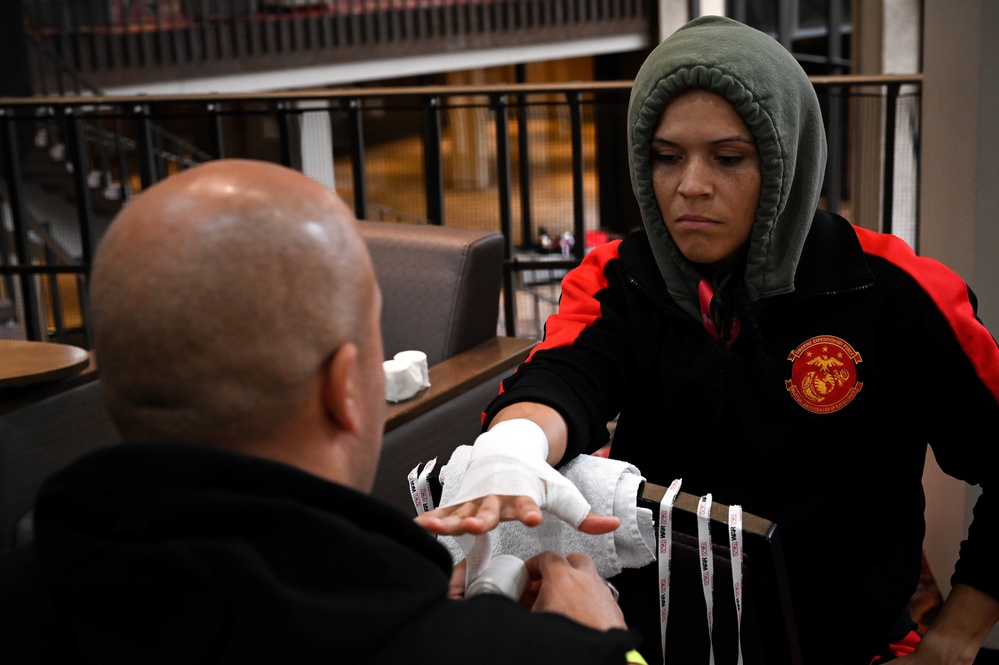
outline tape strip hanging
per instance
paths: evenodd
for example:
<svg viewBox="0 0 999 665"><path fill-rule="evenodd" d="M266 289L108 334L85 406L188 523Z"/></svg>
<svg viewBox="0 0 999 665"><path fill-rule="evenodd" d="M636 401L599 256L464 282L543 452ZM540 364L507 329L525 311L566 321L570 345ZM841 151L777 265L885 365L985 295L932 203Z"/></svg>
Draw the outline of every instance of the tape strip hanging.
<svg viewBox="0 0 999 665"><path fill-rule="evenodd" d="M712 499L712 495L709 493L699 498L697 514L699 549L702 584L706 607L707 625L709 641L709 665L715 664L712 635L713 631L713 556L710 532L710 526Z"/></svg>
<svg viewBox="0 0 999 665"><path fill-rule="evenodd" d="M666 650L665 646L669 600L670 577L672 553L672 509L682 484L682 479L675 479L667 489L660 502L658 541L659 579L661 642L664 663L666 661Z"/></svg>
<svg viewBox="0 0 999 665"><path fill-rule="evenodd" d="M742 603L743 585L743 538L742 507L738 505L730 505L728 522L729 526L729 542L731 557L734 602L736 611L737 665L743 665L743 656L741 640Z"/></svg>

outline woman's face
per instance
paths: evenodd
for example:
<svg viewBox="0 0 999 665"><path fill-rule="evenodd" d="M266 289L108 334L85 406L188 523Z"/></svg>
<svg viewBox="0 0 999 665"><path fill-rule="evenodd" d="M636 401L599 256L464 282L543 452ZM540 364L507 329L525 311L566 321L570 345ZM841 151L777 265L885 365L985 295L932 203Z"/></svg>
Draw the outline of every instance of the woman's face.
<svg viewBox="0 0 999 665"><path fill-rule="evenodd" d="M712 269L732 262L740 248L747 243L753 225L761 190L760 160L751 131L731 103L718 94L707 90L691 89L673 98L662 113L651 142L652 179L656 200L668 231L683 255L692 262Z"/></svg>

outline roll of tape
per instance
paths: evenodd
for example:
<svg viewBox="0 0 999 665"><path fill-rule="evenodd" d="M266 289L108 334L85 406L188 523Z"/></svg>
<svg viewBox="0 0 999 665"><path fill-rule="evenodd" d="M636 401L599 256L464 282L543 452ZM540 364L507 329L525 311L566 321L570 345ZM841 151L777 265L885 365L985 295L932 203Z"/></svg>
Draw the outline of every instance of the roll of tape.
<svg viewBox="0 0 999 665"><path fill-rule="evenodd" d="M394 359L412 363L419 368L421 380L421 388L426 388L430 386L427 356L424 352L416 350L406 350L395 354Z"/></svg>
<svg viewBox="0 0 999 665"><path fill-rule="evenodd" d="M410 362L392 359L384 361L383 366L385 378L386 399L391 402L399 402L413 397L422 387L422 378L419 367Z"/></svg>

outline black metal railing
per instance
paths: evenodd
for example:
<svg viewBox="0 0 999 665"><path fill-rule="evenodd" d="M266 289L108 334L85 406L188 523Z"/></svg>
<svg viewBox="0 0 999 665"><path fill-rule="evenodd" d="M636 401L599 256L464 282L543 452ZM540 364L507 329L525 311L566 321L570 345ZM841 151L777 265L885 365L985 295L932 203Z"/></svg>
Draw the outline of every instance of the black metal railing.
<svg viewBox="0 0 999 665"><path fill-rule="evenodd" d="M399 0L188 0L112 2L105 0L23 0L24 21L30 36L53 51L70 68L105 88L289 69L422 56L466 54L470 52L609 37L640 37L648 44L657 5L650 0L433 0L416 2ZM55 88L60 71L47 70L39 73Z"/></svg>
<svg viewBox="0 0 999 665"><path fill-rule="evenodd" d="M225 157L264 159L297 168L338 191L361 218L494 229L506 237L507 267L503 292L502 322L507 335L540 336L544 314L557 303L559 277L582 258L588 246L641 224L636 210L619 203L631 199L626 166L624 114L631 82L360 89L267 94L5 99L0 101L0 147L4 224L0 239L0 301L7 300L14 319L0 322L0 333L31 339L68 339L88 347L85 285L93 252L113 214L128 198L173 172L204 160ZM813 79L825 110L830 150L823 205L860 225L894 232L915 242L921 76L882 76L878 77L826 77ZM154 126L177 138L172 152L163 149ZM107 183L124 183L116 197L107 197ZM41 146L64 145L59 161Z"/></svg>

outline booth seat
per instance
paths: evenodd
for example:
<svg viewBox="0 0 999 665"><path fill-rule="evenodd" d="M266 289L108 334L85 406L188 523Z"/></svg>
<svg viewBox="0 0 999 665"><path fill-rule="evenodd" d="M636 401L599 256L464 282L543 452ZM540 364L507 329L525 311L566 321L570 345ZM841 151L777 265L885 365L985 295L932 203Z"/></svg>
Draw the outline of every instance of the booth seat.
<svg viewBox="0 0 999 665"><path fill-rule="evenodd" d="M359 225L371 253L383 297L382 325L386 358L402 350L419 350L427 353L431 386L409 400L391 405L386 419L384 445L373 493L415 516L407 481L409 470L435 457L443 464L457 446L472 442L479 431L481 408L497 393L500 380L514 371L533 346L534 340L496 336L503 265L503 237L497 232L422 225L364 221ZM90 450L121 441L103 406L98 368L93 362L80 374L60 381L0 392L0 553L30 536L30 509L43 478Z"/></svg>

